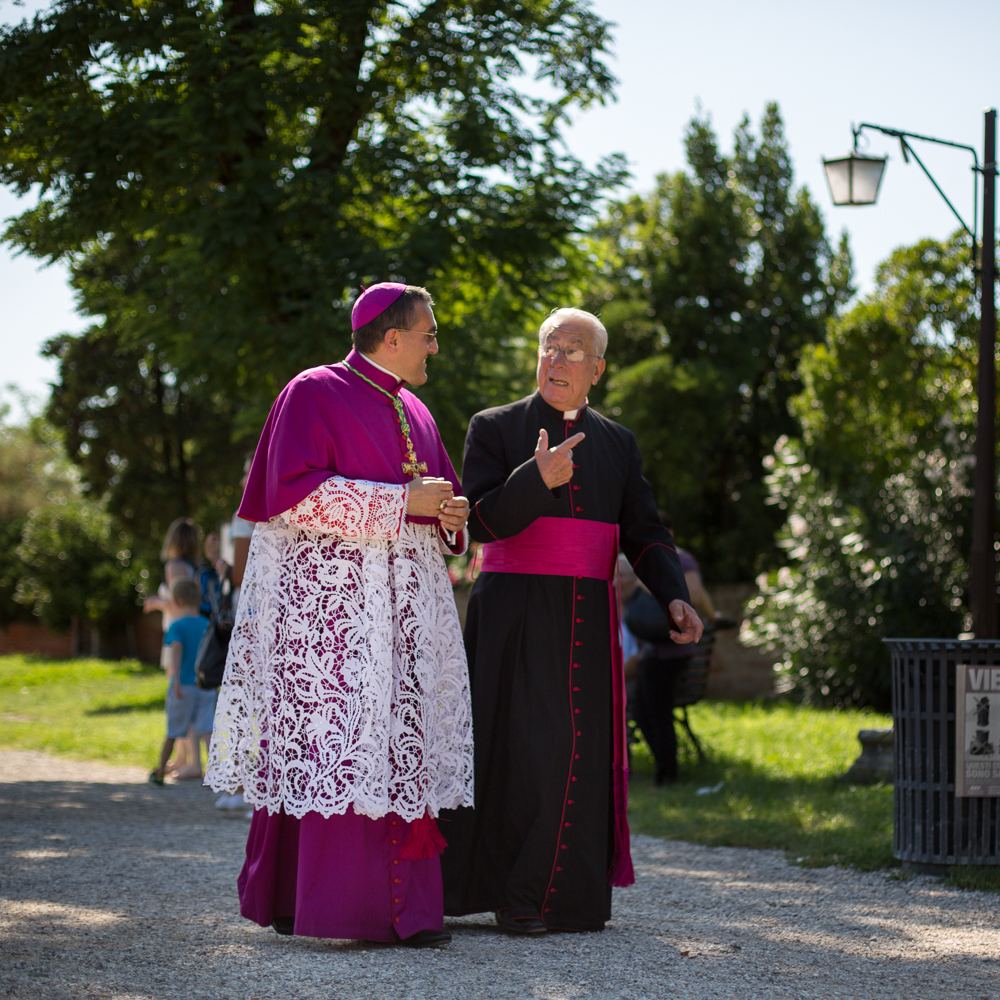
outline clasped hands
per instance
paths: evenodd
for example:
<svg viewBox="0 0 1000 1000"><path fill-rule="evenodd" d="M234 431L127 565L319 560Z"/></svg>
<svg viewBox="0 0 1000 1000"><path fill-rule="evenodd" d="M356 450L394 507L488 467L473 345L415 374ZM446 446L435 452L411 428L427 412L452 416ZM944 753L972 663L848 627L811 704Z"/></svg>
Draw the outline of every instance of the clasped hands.
<svg viewBox="0 0 1000 1000"><path fill-rule="evenodd" d="M452 491L452 483L437 477L421 477L417 476L407 485L406 513L413 516L436 517L445 530L457 533L465 527L470 511L468 499L462 496L455 497Z"/></svg>

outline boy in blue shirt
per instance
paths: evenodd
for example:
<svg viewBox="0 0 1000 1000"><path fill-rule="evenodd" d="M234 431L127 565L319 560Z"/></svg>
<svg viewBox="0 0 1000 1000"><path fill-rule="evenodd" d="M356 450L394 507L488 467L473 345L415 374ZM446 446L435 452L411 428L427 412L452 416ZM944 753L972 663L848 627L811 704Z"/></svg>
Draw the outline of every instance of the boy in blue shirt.
<svg viewBox="0 0 1000 1000"><path fill-rule="evenodd" d="M210 622L199 613L202 596L200 586L194 580L177 580L171 587L171 601L178 617L169 627L164 637L164 645L169 649L168 688L166 700L167 732L161 751L159 765L149 776L149 782L163 786L165 767L177 739L186 736L193 723L196 735L206 743L206 752L213 725L217 691L213 690L201 690L196 685L196 657L202 637Z"/></svg>

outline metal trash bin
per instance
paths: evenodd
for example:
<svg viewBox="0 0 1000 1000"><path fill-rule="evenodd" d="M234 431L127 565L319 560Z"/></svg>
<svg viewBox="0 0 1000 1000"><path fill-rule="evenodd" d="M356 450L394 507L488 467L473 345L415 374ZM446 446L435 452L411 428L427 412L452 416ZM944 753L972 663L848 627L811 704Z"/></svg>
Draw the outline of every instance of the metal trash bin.
<svg viewBox="0 0 1000 1000"><path fill-rule="evenodd" d="M892 698L895 738L894 824L893 853L909 869L927 872L942 872L950 865L1000 865L1000 798L955 798L956 748L955 715L956 682L955 663L1000 667L1000 640L886 639L892 658Z"/></svg>

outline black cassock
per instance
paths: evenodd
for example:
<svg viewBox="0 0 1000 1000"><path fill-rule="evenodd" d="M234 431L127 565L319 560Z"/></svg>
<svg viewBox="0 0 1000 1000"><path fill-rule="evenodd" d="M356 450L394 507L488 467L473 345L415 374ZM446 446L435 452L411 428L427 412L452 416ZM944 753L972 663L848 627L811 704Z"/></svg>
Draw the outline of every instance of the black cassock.
<svg viewBox="0 0 1000 1000"><path fill-rule="evenodd" d="M607 582L586 577L482 572L471 592L465 635L472 690L475 748L475 808L442 812L441 829L449 845L442 858L446 915L458 915L506 909L510 917L539 917L552 929L599 930L611 916L611 890L608 879L613 847L611 625ZM688 601L688 591L671 536L660 523L634 434L585 406L569 421L538 394L473 416L466 437L462 481L473 510L468 524L472 539L484 543L517 535L538 517L573 518L619 524L622 549L639 576L665 608L676 597ZM553 492L545 486L533 457L540 429L546 428L551 448L582 430L587 438L574 448L572 481Z"/></svg>

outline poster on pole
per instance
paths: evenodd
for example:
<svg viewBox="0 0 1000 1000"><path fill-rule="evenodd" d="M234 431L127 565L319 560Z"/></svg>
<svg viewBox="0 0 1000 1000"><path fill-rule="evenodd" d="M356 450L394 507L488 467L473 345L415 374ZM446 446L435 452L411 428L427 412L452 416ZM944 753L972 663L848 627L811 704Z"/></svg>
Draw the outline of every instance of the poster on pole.
<svg viewBox="0 0 1000 1000"><path fill-rule="evenodd" d="M1000 667L956 664L956 771L955 794L961 797L1000 797Z"/></svg>

